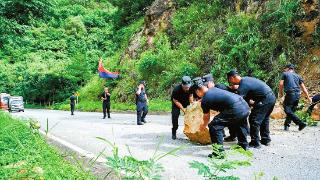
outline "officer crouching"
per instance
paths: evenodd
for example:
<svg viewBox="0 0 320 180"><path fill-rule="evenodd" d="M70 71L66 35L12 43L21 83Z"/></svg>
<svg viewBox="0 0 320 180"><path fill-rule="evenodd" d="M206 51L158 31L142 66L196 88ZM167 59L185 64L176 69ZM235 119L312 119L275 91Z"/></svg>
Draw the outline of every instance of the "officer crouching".
<svg viewBox="0 0 320 180"><path fill-rule="evenodd" d="M201 81L195 82L193 86L198 96L202 98L201 105L204 114L203 117L203 122L200 127L200 131L203 131L208 125L212 143L223 145L223 131L224 127L233 127L237 131L238 145L247 150L248 146L247 137L248 128L247 123L247 118L249 114L249 107L242 97L236 94L213 87L210 89L204 85L202 79ZM209 124L210 118L210 110L221 112L216 116L215 116ZM218 155L214 152L208 156L210 157ZM223 147L219 150L223 152Z"/></svg>

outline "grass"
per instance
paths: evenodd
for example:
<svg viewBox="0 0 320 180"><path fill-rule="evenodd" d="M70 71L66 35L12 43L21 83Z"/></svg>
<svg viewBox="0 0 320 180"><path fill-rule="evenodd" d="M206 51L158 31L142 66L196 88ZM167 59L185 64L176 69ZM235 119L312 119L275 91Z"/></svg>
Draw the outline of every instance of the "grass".
<svg viewBox="0 0 320 180"><path fill-rule="evenodd" d="M4 179L96 179L92 174L81 169L81 167L75 166L66 160L64 158L55 148L47 144L44 138L38 133L33 133L26 123L12 118L12 117L5 113L0 111L0 177Z"/></svg>
<svg viewBox="0 0 320 180"><path fill-rule="evenodd" d="M150 100L148 108L149 108L149 112L170 112L171 110L171 101L167 101L163 100L153 99L154 100ZM76 106L76 110L80 111L95 112L101 112L102 110L102 105L101 101L80 101ZM127 103L111 102L111 110L112 112L119 111L135 111L137 106L133 103ZM65 102L66 103L59 103L47 108L51 109L60 110L65 110L69 111L70 110L70 106L69 104Z"/></svg>

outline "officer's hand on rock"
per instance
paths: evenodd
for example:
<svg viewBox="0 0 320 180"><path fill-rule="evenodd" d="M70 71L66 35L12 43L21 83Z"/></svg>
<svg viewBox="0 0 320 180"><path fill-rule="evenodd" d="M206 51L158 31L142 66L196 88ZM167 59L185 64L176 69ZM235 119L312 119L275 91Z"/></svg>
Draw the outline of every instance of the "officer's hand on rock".
<svg viewBox="0 0 320 180"><path fill-rule="evenodd" d="M186 113L186 108L182 108L181 110L185 113Z"/></svg>

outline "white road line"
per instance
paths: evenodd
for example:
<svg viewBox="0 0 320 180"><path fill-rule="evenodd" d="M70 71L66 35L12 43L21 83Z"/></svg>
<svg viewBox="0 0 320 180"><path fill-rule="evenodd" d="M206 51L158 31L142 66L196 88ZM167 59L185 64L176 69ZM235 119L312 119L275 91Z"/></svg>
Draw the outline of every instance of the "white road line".
<svg viewBox="0 0 320 180"><path fill-rule="evenodd" d="M76 152L82 156L83 156L89 159L93 159L97 157L96 155L77 146L73 144L55 136L49 133L47 135L43 130L39 129L39 132L48 138L70 149ZM95 161L100 163L104 163L107 161L103 158L100 157Z"/></svg>

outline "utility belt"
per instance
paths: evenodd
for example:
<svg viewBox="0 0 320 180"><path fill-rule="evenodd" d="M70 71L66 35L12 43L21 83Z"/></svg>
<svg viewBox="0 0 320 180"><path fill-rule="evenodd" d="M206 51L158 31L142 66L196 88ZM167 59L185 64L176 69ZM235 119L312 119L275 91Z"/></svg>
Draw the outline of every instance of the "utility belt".
<svg viewBox="0 0 320 180"><path fill-rule="evenodd" d="M295 90L291 89L284 92L287 94L295 94L300 93L300 90Z"/></svg>

